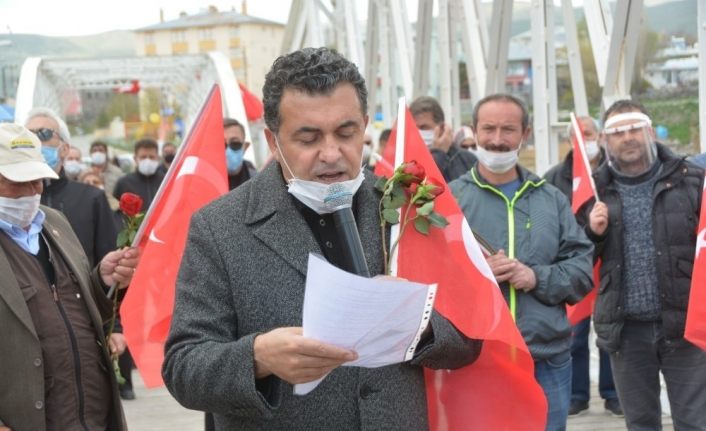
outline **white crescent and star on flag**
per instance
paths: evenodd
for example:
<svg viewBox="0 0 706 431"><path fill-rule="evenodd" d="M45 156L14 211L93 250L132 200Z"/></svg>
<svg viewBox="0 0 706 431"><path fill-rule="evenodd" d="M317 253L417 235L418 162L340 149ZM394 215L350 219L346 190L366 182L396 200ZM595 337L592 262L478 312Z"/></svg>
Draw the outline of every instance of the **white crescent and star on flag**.
<svg viewBox="0 0 706 431"><path fill-rule="evenodd" d="M188 156L183 162L178 173L176 177L177 180L183 176L189 175L193 175L196 171L199 162L199 158L195 156ZM156 243L165 244L165 242L157 237L155 233L155 229L153 228L150 233L149 237L149 241L156 242Z"/></svg>

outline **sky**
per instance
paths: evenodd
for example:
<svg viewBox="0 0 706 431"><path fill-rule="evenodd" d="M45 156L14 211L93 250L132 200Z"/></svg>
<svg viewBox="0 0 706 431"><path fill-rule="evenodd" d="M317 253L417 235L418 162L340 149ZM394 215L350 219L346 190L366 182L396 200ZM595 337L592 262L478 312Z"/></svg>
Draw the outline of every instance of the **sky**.
<svg viewBox="0 0 706 431"><path fill-rule="evenodd" d="M164 9L164 21L177 19L181 10L191 15L207 9L208 5L215 5L220 11L230 10L234 7L237 12L241 10L242 0L121 0L117 1L93 0L64 0L58 1L42 0L39 7L38 1L20 0L0 0L0 35L11 33L26 33L50 36L75 36L93 34L114 30L131 30L159 23L160 9ZM248 14L282 23L287 21L291 0L249 0L247 4Z"/></svg>
<svg viewBox="0 0 706 431"><path fill-rule="evenodd" d="M237 12L241 10L243 0L59 0L41 0L41 6L39 1L25 0L0 0L0 35L10 33L25 33L49 36L76 36L94 34L114 30L132 30L158 23L161 9L164 13L164 20L177 19L181 10L191 15L207 9L208 5L213 5L222 11L234 8ZM286 24L292 0L248 0L247 7L250 15ZM367 8L367 0L355 0L359 19L364 19ZM417 0L406 0L409 17L416 16ZM646 0L646 4L656 4L669 0ZM583 0L571 0L575 7L583 4ZM527 2L530 0L517 0Z"/></svg>

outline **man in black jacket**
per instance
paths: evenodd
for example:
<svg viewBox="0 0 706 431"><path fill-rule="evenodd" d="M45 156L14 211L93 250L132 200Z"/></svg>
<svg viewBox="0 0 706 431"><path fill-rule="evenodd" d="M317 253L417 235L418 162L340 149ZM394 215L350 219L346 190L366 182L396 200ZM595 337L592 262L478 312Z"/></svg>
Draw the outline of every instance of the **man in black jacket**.
<svg viewBox="0 0 706 431"><path fill-rule="evenodd" d="M436 99L427 96L423 96L416 99L410 106L410 111L425 143L428 147L439 169L447 182L451 181L470 171L477 159L471 152L461 148L453 142L453 131L451 125L445 122L443 110Z"/></svg>
<svg viewBox="0 0 706 431"><path fill-rule="evenodd" d="M59 179L46 179L41 197L41 203L62 212L67 218L78 238L92 266L98 263L109 252L115 249L117 235L110 207L104 193L96 187L70 180L66 177L63 167L64 160L68 154L70 135L65 122L53 111L43 108L34 108L28 115L25 126L37 135L42 143L42 152L47 162L59 175Z"/></svg>
<svg viewBox="0 0 706 431"><path fill-rule="evenodd" d="M661 428L660 390L660 370L667 386L673 422L676 429L703 429L706 409L706 353L683 338L696 244L696 238L705 172L655 141L652 123L643 106L630 100L621 100L613 104L604 115L603 137L607 161L594 175L600 202L589 202L579 215L588 221L586 232L596 245L596 252L602 259L600 288L594 310L594 322L598 346L609 352L615 382L628 429L652 430Z"/></svg>
<svg viewBox="0 0 706 431"><path fill-rule="evenodd" d="M590 359L589 348L590 316L576 324L572 329L573 334L571 351L572 361L572 388L571 403L569 409L569 416L575 416L587 412L589 407L590 391L589 365ZM608 353L599 348L599 391L601 398L605 399L604 406L607 412L619 417L623 416L613 380ZM584 147L592 171L596 170L605 160L604 152L598 144L599 131L595 120L589 116L581 116L576 119L582 128ZM543 176L547 181L562 191L571 202L572 196L573 172L573 148L566 156L565 160L552 168ZM569 124L568 135L573 142L573 127Z"/></svg>
<svg viewBox="0 0 706 431"><path fill-rule="evenodd" d="M160 161L157 142L152 139L143 139L136 142L134 146L134 158L136 166L136 171L126 175L119 179L116 185L113 193L115 198L119 200L121 195L126 192L134 193L140 196L144 200L143 209L146 212L154 199L164 177L163 173L158 172Z"/></svg>
<svg viewBox="0 0 706 431"><path fill-rule="evenodd" d="M224 118L224 134L226 158L227 170L228 174L229 190L235 189L246 181L255 176L257 172L255 166L250 162L244 159L244 154L250 145L245 139L245 130L243 125L235 119L231 118Z"/></svg>

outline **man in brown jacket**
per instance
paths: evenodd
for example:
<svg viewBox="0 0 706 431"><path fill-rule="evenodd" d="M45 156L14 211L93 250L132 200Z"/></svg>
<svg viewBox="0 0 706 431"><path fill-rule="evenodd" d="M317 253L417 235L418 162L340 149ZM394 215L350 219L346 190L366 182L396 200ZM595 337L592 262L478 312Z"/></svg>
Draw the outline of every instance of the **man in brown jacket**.
<svg viewBox="0 0 706 431"><path fill-rule="evenodd" d="M139 258L136 249L124 249L108 253L94 270L90 268L82 247L66 219L58 212L39 204L44 178L57 178L55 172L44 162L38 137L21 126L12 124L0 124L0 275L0 382L0 430L122 430L126 428L117 392L117 383L105 345L103 325L112 313L112 303L106 295L109 286L116 284L123 288L129 284Z"/></svg>

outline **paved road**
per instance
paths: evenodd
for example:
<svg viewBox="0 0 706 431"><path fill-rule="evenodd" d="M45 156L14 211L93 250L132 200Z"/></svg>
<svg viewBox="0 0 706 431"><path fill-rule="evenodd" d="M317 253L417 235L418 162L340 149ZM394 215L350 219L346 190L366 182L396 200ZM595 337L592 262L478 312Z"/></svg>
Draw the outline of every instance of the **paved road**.
<svg viewBox="0 0 706 431"><path fill-rule="evenodd" d="M165 388L146 390L143 385L138 373L134 372L133 377L137 399L123 402L130 431L171 431L175 430L186 431L196 431L203 430L203 413L185 409L174 400ZM569 419L567 431L612 431L625 430L624 420L620 418L615 418L605 413L601 399L595 395L590 404L589 412L581 416ZM672 431L671 421L669 417L664 416L664 431ZM592 394L598 394L595 384L592 389Z"/></svg>

